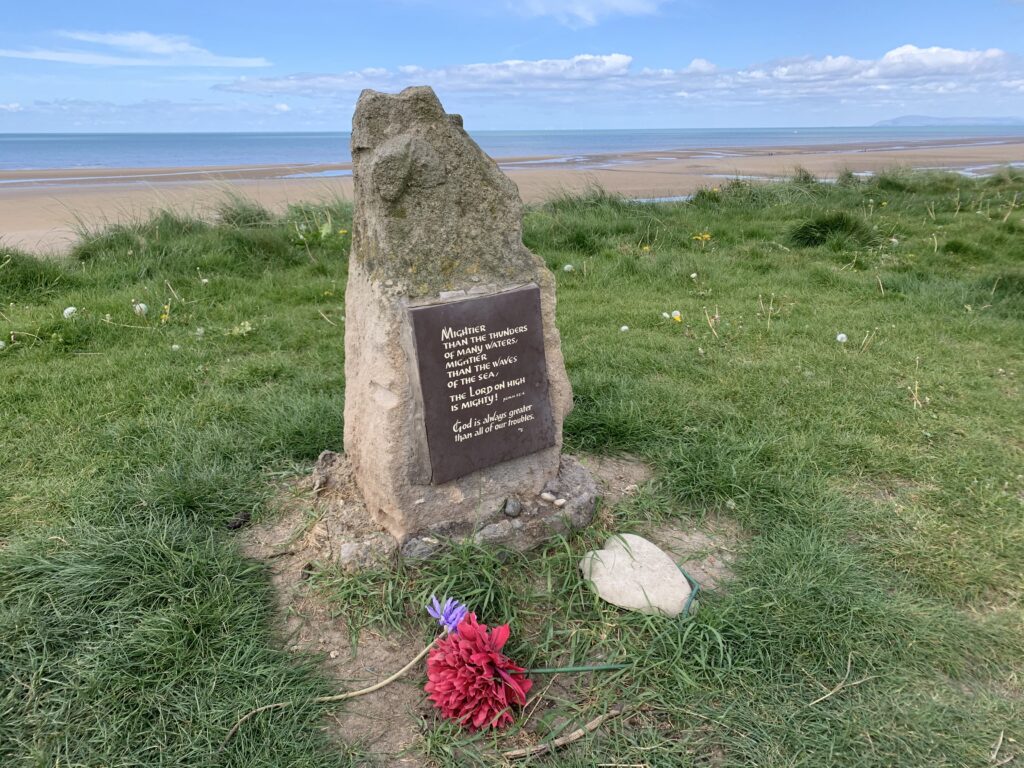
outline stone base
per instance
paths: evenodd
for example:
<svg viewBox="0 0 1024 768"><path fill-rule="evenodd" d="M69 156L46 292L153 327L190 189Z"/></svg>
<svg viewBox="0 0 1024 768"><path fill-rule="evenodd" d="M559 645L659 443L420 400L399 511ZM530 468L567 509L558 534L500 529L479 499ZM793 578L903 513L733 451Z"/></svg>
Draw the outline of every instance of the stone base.
<svg viewBox="0 0 1024 768"><path fill-rule="evenodd" d="M478 544L507 548L522 552L538 546L550 539L588 526L594 517L598 488L589 471L574 457L562 454L556 479L547 485L543 493L533 498L510 497L496 513L483 517L477 529L464 537ZM429 533L408 538L400 549L405 558L426 557L440 547L442 539Z"/></svg>
<svg viewBox="0 0 1024 768"><path fill-rule="evenodd" d="M311 478L315 503L322 504L329 499L331 508L344 508L349 514L331 516L330 533L331 545L319 549L346 572L390 564L397 548L406 559L422 559L440 550L450 541L471 541L480 545L526 551L542 544L551 538L584 528L592 521L599 492L596 482L588 470L572 456L562 455L557 476L538 496L531 498L510 497L496 510L480 510L479 524L472 530L440 523L435 529L417 532L399 543L371 520L352 477L351 465L343 454L326 451L319 457Z"/></svg>

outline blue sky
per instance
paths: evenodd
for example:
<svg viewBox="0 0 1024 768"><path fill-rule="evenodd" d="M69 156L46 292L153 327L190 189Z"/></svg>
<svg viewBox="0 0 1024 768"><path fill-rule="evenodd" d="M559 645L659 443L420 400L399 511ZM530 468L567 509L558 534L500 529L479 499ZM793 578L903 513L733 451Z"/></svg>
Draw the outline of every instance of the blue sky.
<svg viewBox="0 0 1024 768"><path fill-rule="evenodd" d="M360 89L396 90L411 84L433 84L449 111L462 113L470 129L651 128L860 125L905 114L1024 117L1024 0L942 0L898 2L819 0L391 0L287 2L180 1L172 3L35 0L6 4L0 35L0 131L135 131L346 130Z"/></svg>

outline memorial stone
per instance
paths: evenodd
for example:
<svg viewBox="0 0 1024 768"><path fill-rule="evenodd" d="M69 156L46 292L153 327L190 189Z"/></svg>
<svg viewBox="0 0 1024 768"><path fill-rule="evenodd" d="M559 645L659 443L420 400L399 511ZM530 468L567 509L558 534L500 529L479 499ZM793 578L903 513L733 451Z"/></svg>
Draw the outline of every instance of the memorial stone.
<svg viewBox="0 0 1024 768"><path fill-rule="evenodd" d="M427 554L442 538L465 537L525 549L552 535L588 524L592 516L596 488L588 472L574 458L561 455L562 424L573 403L555 322L555 280L541 259L524 247L521 236L522 205L516 187L464 132L460 116L446 114L430 87L416 87L396 95L363 91L353 120L352 143L355 207L346 299L345 368L345 451L369 513L402 543L405 554Z"/></svg>

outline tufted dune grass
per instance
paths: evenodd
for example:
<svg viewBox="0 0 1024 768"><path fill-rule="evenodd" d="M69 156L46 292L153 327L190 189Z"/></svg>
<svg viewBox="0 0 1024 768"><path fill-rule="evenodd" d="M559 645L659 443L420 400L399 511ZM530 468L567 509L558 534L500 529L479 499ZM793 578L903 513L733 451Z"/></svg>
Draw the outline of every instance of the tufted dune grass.
<svg viewBox="0 0 1024 768"><path fill-rule="evenodd" d="M619 661L631 667L598 677L560 678L536 727L548 733L621 704L627 713L539 765L711 765L976 766L1023 755L1024 454L1020 376L1024 375L1024 175L1008 170L986 179L898 172L826 185L808 176L766 186L732 182L673 204L634 203L599 190L528 210L523 237L559 277L559 328L577 405L565 428L570 451L639 456L656 470L656 479L582 535L532 554L503 557L463 545L427 562L352 577L324 569L311 587L346 616L354 633L365 626L411 638L410 658L432 632L420 605L431 592L462 597L489 623L512 621L511 655L529 667ZM364 744L338 745L323 730L325 710L301 706L253 720L224 753L216 749L235 717L254 705L332 691L314 656L287 652L273 630L270 588L264 566L244 559L225 523L244 514L269 517L272 482L306 472L321 449L341 449L343 298L351 216L344 202L298 206L279 216L238 198L226 200L211 223L172 212L83 234L66 261L52 262L0 247L0 694L0 765L115 765L334 766L389 764ZM627 614L600 603L578 579L577 558L611 532L661 525L691 526L724 516L740 529L733 582L685 623ZM418 759L433 766L501 765L495 751L510 737L471 736L428 718ZM681 324L661 315L679 309Z"/></svg>

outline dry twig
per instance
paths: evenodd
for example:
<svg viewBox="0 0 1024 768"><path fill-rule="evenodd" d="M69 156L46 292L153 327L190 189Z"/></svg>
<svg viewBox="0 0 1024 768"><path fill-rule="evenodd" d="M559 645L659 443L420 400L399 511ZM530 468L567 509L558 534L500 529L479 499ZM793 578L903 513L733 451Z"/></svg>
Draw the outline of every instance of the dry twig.
<svg viewBox="0 0 1024 768"><path fill-rule="evenodd" d="M848 657L846 672L843 678L835 687L825 694L811 702L807 706L808 708L828 699L845 688L854 687L875 678L875 676L869 676L847 684L852 666L852 652Z"/></svg>
<svg viewBox="0 0 1024 768"><path fill-rule="evenodd" d="M543 754L555 750L580 739L596 729L605 721L622 713L622 708L614 707L606 713L597 717L569 734L533 747L511 750L501 753L502 757L509 759L514 759Z"/></svg>
<svg viewBox="0 0 1024 768"><path fill-rule="evenodd" d="M708 312L705 306L704 312L707 323L713 334L716 339L718 336L714 326L715 322L711 317ZM718 316L717 313L717 308L716 311L716 321Z"/></svg>
<svg viewBox="0 0 1024 768"><path fill-rule="evenodd" d="M180 303L184 303L173 287L168 280L165 280L165 284L171 292L175 299L179 301Z"/></svg>
<svg viewBox="0 0 1024 768"><path fill-rule="evenodd" d="M1001 731L995 745L994 746L989 758L989 762L995 762L997 758L1003 742L1005 732Z"/></svg>
<svg viewBox="0 0 1024 768"><path fill-rule="evenodd" d="M1010 216L1017 207L1017 200L1020 193L1015 193L1014 196L1013 201L1011 202L1008 210L1002 221L1005 223L1007 222Z"/></svg>

